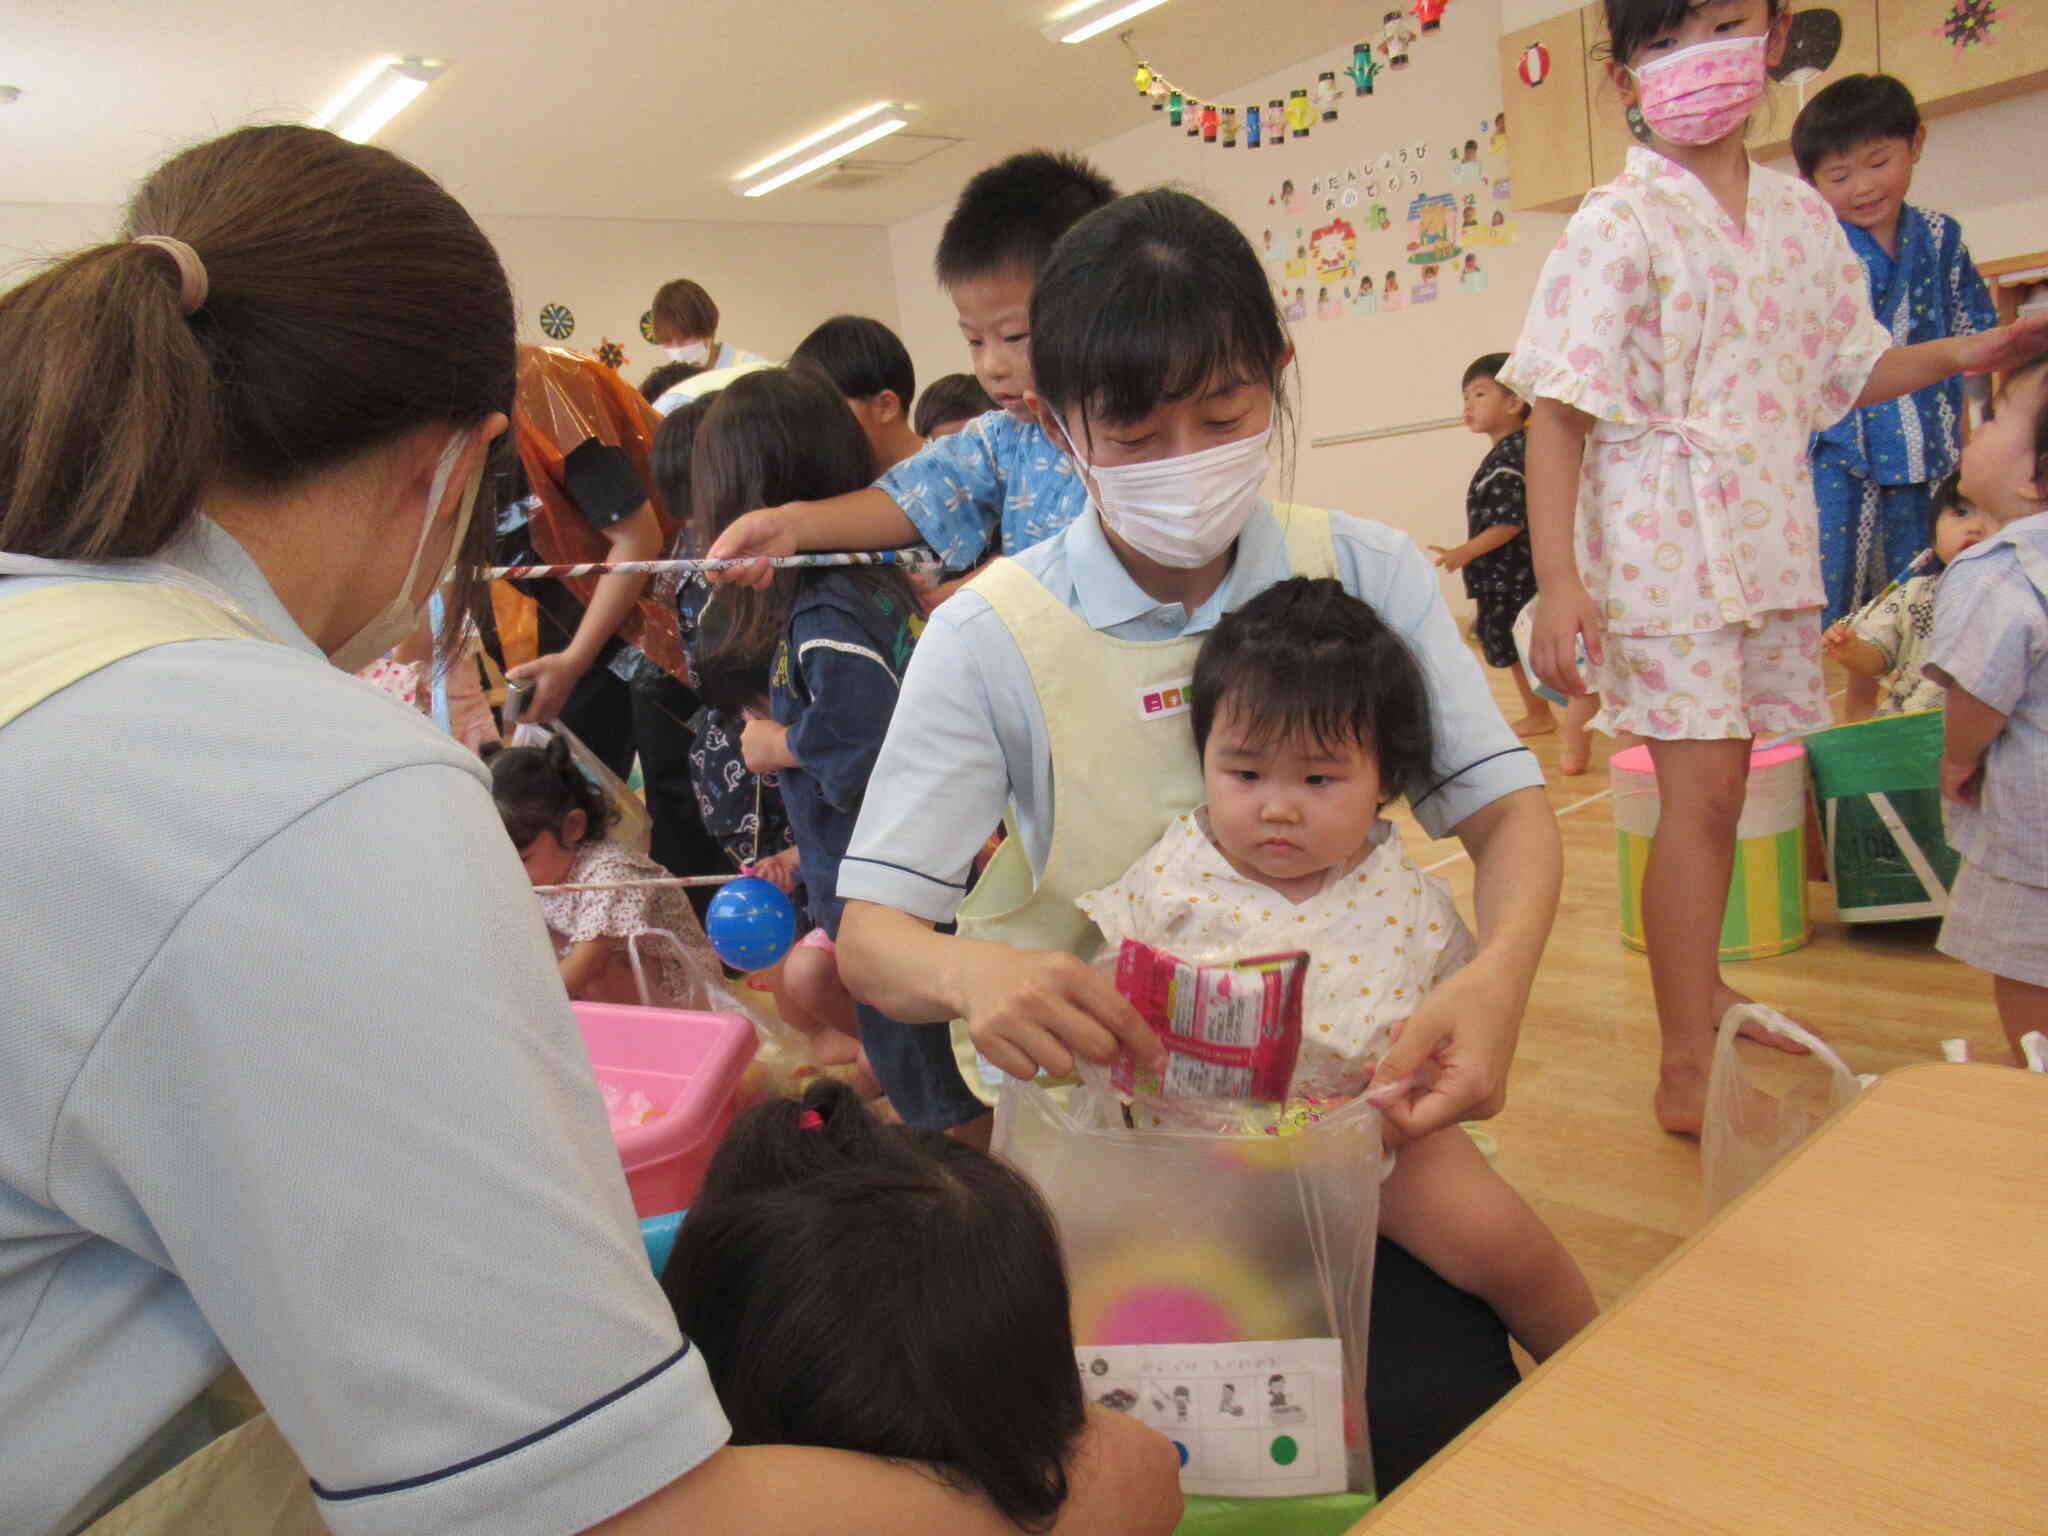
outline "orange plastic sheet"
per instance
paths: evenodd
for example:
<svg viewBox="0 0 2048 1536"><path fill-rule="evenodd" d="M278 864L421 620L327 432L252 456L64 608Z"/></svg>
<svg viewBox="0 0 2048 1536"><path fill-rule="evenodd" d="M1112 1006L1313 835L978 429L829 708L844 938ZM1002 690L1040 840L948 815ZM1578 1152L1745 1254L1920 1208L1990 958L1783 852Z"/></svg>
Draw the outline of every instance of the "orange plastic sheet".
<svg viewBox="0 0 2048 1536"><path fill-rule="evenodd" d="M644 399L614 371L594 359L559 347L521 347L513 433L531 489L539 504L531 519L533 546L541 561L552 564L600 561L610 558L610 543L581 514L563 484L563 466L569 454L591 439L624 450L646 488L667 549L674 546L677 524L655 486L650 451L662 419ZM618 634L676 677L689 680L670 586L653 581ZM588 603L600 577L586 577L569 581L580 600Z"/></svg>

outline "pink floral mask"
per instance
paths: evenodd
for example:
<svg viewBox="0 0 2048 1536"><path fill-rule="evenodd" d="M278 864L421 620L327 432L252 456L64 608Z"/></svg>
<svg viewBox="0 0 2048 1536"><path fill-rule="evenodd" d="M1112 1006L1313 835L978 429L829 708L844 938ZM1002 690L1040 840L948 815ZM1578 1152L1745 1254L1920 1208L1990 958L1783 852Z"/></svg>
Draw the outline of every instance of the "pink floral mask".
<svg viewBox="0 0 2048 1536"><path fill-rule="evenodd" d="M1630 71L1638 83L1641 114L1655 133L1672 143L1697 146L1717 142L1737 130L1763 95L1766 87L1768 34L1699 43Z"/></svg>

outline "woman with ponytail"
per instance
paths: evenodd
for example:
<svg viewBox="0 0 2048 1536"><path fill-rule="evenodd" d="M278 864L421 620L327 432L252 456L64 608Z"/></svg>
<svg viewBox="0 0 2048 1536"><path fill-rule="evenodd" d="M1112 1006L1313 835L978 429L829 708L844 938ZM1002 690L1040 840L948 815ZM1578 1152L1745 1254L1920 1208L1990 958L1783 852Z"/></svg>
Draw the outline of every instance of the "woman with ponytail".
<svg viewBox="0 0 2048 1536"><path fill-rule="evenodd" d="M117 239L63 259L0 298L0 774L35 811L0 824L7 985L0 989L0 1529L74 1532L193 1447L191 1403L231 1361L255 1388L289 1451L278 1500L308 1496L331 1531L810 1530L826 1505L844 1529L1003 1530L996 1510L910 1469L788 1446L732 1450L700 1356L683 1341L647 1269L601 1105L529 886L493 808L485 766L351 672L403 639L451 569L459 625L493 509L474 502L515 397L514 316L505 274L489 241L443 188L396 155L308 128L248 128L176 155L140 187ZM1125 1468L1151 1444L1104 1436L1091 1508L1159 1497ZM275 1529L240 1510L186 1518L180 1530Z"/></svg>

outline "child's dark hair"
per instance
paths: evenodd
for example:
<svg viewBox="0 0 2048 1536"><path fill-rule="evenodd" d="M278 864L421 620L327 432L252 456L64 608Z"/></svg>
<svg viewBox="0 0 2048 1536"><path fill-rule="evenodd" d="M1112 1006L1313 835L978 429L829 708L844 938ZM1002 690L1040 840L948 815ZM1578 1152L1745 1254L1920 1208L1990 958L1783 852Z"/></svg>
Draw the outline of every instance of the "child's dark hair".
<svg viewBox="0 0 2048 1536"><path fill-rule="evenodd" d="M479 751L491 772L493 800L514 846L523 851L544 832L559 832L569 815L579 809L586 814L585 840L600 840L617 819L617 812L604 791L584 775L575 762L565 738L557 733L543 748L507 747L487 741Z"/></svg>
<svg viewBox="0 0 2048 1536"><path fill-rule="evenodd" d="M1337 580L1294 577L1268 588L1223 618L1204 641L1195 662L1191 716L1198 753L1204 753L1215 718L1227 705L1254 744L1300 735L1325 750L1362 746L1374 755L1386 799L1428 780L1435 754L1430 693L1422 670L1406 643L1368 604L1348 594Z"/></svg>
<svg viewBox="0 0 2048 1536"><path fill-rule="evenodd" d="M1083 1430L1085 1405L1073 1357L1068 1288L1051 1214L1031 1184L1001 1161L941 1133L880 1124L845 1084L815 1080L802 1097L758 1104L728 1131L684 1222L662 1282L686 1337L700 1350L737 1444L808 1444L925 1463L951 1483L980 1492L1027 1531L1051 1527L1068 1492L1067 1462Z"/></svg>
<svg viewBox="0 0 2048 1536"><path fill-rule="evenodd" d="M1469 364L1461 379L1461 390L1479 379L1497 380L1500 372L1506 365L1509 359L1509 353L1497 352L1483 355ZM1528 417L1531 409L1529 402L1517 396L1520 401L1523 417Z"/></svg>
<svg viewBox="0 0 2048 1536"><path fill-rule="evenodd" d="M847 400L869 400L886 390L893 392L906 416L916 395L913 360L898 335L881 321L861 316L839 315L817 326L798 346L789 359L790 366L806 365L821 371Z"/></svg>
<svg viewBox="0 0 2048 1536"><path fill-rule="evenodd" d="M1605 20L1609 36L1604 55L1596 48L1595 56L1626 66L1641 47L1659 34L1678 27L1692 11L1698 9L1703 0L1604 0ZM1785 0L1766 0L1768 18L1773 21L1785 10Z"/></svg>
<svg viewBox="0 0 2048 1536"><path fill-rule="evenodd" d="M968 181L942 231L935 257L936 277L942 287L989 276L1036 274L1062 235L1081 218L1116 198L1116 187L1081 157L1067 153L1038 150L1016 154L978 173Z"/></svg>
<svg viewBox="0 0 2048 1536"><path fill-rule="evenodd" d="M644 399L652 404L676 385L704 371L702 367L682 362L666 362L651 370L638 387Z"/></svg>
<svg viewBox="0 0 2048 1536"><path fill-rule="evenodd" d="M1036 393L1061 417L1078 409L1089 423L1125 424L1141 419L1165 403L1186 399L1220 384L1259 384L1272 388L1278 413L1286 410L1282 376L1289 353L1288 334L1258 256L1234 222L1198 198L1171 188L1154 188L1118 200L1074 225L1041 271L1031 307L1031 351Z"/></svg>
<svg viewBox="0 0 2048 1536"><path fill-rule="evenodd" d="M1921 116L1912 92L1899 80L1887 74L1853 74L1834 81L1807 101L1792 125L1790 143L1800 175L1810 181L1821 160L1831 155L1847 152L1874 140L1894 139L1913 140L1921 126Z"/></svg>
<svg viewBox="0 0 2048 1536"><path fill-rule="evenodd" d="M929 438L937 428L952 422L979 416L998 408L972 373L955 373L943 376L929 384L917 401L913 417L913 430L921 437Z"/></svg>
<svg viewBox="0 0 2048 1536"><path fill-rule="evenodd" d="M696 435L690 462L692 536L697 548L708 548L719 532L745 512L795 501L822 500L868 487L875 478L872 447L838 390L816 370L776 368L742 375L716 395ZM699 668L707 699L723 688L717 673L749 674L768 665L781 640L791 605L808 573L783 571L762 591L734 585L720 589L699 634ZM899 567L854 567L854 578L888 591L915 612L919 600ZM715 612L720 620L715 634L708 618Z"/></svg>

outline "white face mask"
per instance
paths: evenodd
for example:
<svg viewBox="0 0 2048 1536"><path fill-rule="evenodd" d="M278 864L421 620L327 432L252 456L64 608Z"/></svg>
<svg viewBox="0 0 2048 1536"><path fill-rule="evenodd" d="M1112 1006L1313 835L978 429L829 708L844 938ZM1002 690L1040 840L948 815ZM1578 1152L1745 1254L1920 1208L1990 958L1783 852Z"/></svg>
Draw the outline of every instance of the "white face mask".
<svg viewBox="0 0 2048 1536"><path fill-rule="evenodd" d="M1269 426L1255 435L1198 452L1122 466L1089 466L1068 438L1073 455L1094 478L1098 492L1095 504L1105 526L1139 553L1160 564L1179 569L1197 569L1222 555L1239 535L1256 507L1268 467Z"/></svg>
<svg viewBox="0 0 2048 1536"><path fill-rule="evenodd" d="M671 361L693 366L703 366L708 362L710 354L708 342L700 340L676 346L665 346L661 348Z"/></svg>
<svg viewBox="0 0 2048 1536"><path fill-rule="evenodd" d="M375 662L414 632L434 588L438 587L452 569L465 535L482 480L484 461L481 455L461 498L446 561L427 593L415 603L412 592L438 512L457 462L473 435L467 431L455 433L440 457L426 502L420 533L403 581L395 595L384 607L339 647L327 653L329 661L342 671L357 672Z"/></svg>

